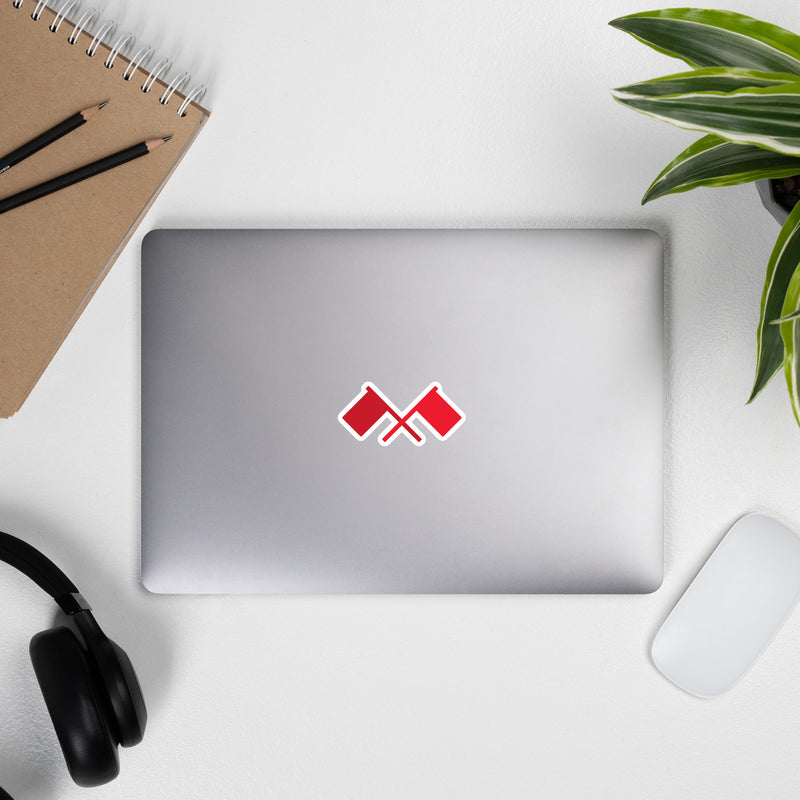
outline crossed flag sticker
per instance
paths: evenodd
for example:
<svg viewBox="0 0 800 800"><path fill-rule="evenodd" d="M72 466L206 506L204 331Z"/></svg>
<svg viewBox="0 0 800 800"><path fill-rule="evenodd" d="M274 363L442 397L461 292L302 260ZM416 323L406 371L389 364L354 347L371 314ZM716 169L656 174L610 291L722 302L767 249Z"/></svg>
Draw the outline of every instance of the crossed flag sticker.
<svg viewBox="0 0 800 800"><path fill-rule="evenodd" d="M390 423L379 436L380 445L387 446L402 433L417 446L424 444L426 435L413 424L420 421L439 439L444 441L465 421L465 415L444 393L440 384L434 381L402 412L398 411L373 383L367 382L362 385L362 391L338 415L339 422L359 441L363 441L387 418Z"/></svg>

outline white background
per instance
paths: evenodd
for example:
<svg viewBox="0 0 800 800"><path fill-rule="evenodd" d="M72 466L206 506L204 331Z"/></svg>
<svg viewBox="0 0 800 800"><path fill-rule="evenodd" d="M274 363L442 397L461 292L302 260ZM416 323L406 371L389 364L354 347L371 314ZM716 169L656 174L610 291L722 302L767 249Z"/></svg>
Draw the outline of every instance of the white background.
<svg viewBox="0 0 800 800"><path fill-rule="evenodd" d="M682 63L653 52L605 23L616 16L650 8L639 3L517 0L360 0L241 3L140 0L110 5L111 14L208 78L212 118L101 287L20 413L0 423L0 527L42 547L80 586L107 632L129 650L149 701L150 723L143 745L122 753L122 776L91 797L233 799L518 798L796 798L800 789L800 613L794 614L749 674L727 696L705 701L684 694L655 671L647 652L659 624L732 522L744 512L763 509L800 530L800 436L779 377L753 406L746 406L755 362L755 330L765 265L778 230L750 186L673 195L641 209L638 200L660 169L696 136L640 116L612 102L609 88L682 69ZM649 596L389 597L164 597L145 592L139 581L139 294L141 237L153 227L601 226L652 227L665 239L667 285L665 582ZM27 658L28 639L53 621L53 610L39 590L9 569L0 571L0 777L18 800L90 796L70 782ZM796 2L738 0L733 9L800 29Z"/></svg>

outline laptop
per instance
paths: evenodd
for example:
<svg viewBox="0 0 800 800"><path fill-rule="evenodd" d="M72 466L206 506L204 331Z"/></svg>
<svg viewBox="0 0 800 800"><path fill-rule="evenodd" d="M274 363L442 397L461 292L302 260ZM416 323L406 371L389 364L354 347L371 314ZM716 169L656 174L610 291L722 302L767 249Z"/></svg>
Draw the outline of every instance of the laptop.
<svg viewBox="0 0 800 800"><path fill-rule="evenodd" d="M142 251L142 580L150 591L168 593L644 593L660 586L663 564L663 257L659 235L646 230L157 230L146 235Z"/></svg>

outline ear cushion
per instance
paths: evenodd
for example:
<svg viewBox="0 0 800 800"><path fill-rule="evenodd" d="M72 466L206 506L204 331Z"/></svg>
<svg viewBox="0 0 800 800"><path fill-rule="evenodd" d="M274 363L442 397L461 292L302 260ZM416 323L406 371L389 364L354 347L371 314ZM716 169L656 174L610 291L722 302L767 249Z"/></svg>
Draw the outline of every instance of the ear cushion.
<svg viewBox="0 0 800 800"><path fill-rule="evenodd" d="M33 666L70 773L76 784L86 787L97 786L114 779L120 771L117 749L104 713L100 694L83 648L72 631L62 626L37 634L30 642L30 652Z"/></svg>
<svg viewBox="0 0 800 800"><path fill-rule="evenodd" d="M116 661L116 674L118 678L115 689L117 695L121 700L116 715L119 730L120 744L124 747L134 746L142 741L147 719L147 713L139 681L129 657L126 652L113 641L108 640L114 657Z"/></svg>

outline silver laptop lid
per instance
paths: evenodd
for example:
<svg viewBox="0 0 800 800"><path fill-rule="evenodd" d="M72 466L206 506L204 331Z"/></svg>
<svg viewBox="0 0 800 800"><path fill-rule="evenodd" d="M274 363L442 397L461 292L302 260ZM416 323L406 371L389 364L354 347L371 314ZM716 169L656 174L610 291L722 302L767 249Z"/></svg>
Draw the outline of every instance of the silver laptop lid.
<svg viewBox="0 0 800 800"><path fill-rule="evenodd" d="M142 569L145 586L157 592L266 593L416 592L420 593L647 592L660 585L662 570L663 249L656 233L637 230L334 231L174 230L149 233L142 256Z"/></svg>

